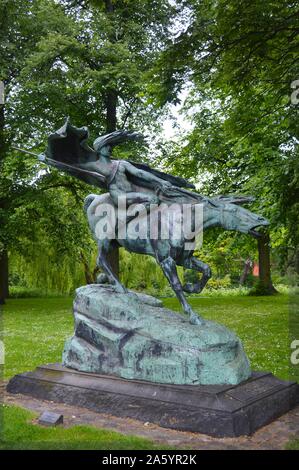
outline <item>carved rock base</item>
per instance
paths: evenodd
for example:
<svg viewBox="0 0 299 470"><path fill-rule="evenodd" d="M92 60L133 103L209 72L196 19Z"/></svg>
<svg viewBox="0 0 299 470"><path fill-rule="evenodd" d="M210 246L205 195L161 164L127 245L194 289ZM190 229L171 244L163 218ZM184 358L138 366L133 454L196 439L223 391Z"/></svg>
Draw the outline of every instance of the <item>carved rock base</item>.
<svg viewBox="0 0 299 470"><path fill-rule="evenodd" d="M78 288L74 304L75 332L74 336L66 342L63 354L63 365L81 371L112 375L128 379L142 380L159 383L195 385L196 384L237 384L249 378L251 373L249 364L240 341L234 333L222 325L208 321L203 326L191 325L186 317L163 307L161 301L151 296L131 292L127 294L116 293L113 286L95 284Z"/></svg>

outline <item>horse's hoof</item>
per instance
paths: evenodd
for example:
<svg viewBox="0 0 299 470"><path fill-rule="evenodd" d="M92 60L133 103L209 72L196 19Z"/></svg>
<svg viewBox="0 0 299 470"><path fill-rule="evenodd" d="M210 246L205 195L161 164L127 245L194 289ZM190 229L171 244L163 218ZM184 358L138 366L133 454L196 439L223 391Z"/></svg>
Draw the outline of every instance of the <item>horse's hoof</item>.
<svg viewBox="0 0 299 470"><path fill-rule="evenodd" d="M194 313L190 315L190 319L189 320L190 324L195 325L200 325L200 326L204 325L205 321L200 317Z"/></svg>
<svg viewBox="0 0 299 470"><path fill-rule="evenodd" d="M120 285L114 285L114 288L115 292L122 294L128 294L129 292L124 286Z"/></svg>

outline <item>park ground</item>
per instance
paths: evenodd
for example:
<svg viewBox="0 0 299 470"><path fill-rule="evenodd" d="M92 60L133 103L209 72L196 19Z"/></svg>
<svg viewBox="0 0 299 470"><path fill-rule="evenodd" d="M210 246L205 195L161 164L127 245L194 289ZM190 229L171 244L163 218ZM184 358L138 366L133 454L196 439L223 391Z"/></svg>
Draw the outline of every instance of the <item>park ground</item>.
<svg viewBox="0 0 299 470"><path fill-rule="evenodd" d="M203 316L223 324L234 331L241 338L253 370L269 371L285 380L292 378L289 363L290 352L289 327L290 297L284 293L271 297L256 297L247 295L190 297L190 302L194 309ZM139 437L124 432L120 433L109 429L109 421L103 419L96 423L91 418L84 420L97 426L79 425L73 426L71 419L64 427L54 428L44 428L36 424L38 406L27 406L31 411L15 406L19 404L12 399L7 401L3 407L3 422L0 448L49 448L82 449L149 449L183 447L197 448L192 434L189 440L184 437L168 436L168 430L159 432L158 427L148 428L147 432L138 429L138 424L130 426ZM9 299L4 309L2 333L5 347L4 381L16 374L30 370L41 364L59 362L65 339L71 335L73 330L72 297L49 297L47 298ZM261 433L260 440L268 441L269 446L299 448L298 443L294 438L299 426L299 410L294 414L277 423L275 427L265 427L267 440ZM163 298L166 307L179 311L179 304L175 298ZM244 442L239 447L246 448L259 447L255 438ZM121 420L118 424L110 418L111 428L122 430ZM211 448L215 440L206 437L206 447ZM229 443L227 448L238 448L238 441ZM26 399L22 405L26 408ZM279 439L281 432L285 436ZM165 437L163 445L163 432Z"/></svg>

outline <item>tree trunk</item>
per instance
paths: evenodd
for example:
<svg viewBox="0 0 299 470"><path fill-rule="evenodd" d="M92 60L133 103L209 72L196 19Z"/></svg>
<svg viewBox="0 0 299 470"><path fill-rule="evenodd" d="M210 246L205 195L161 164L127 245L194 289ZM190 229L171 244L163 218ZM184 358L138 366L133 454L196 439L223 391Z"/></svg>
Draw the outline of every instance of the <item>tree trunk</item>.
<svg viewBox="0 0 299 470"><path fill-rule="evenodd" d="M105 99L106 107L106 132L110 133L115 131L117 127L117 106L118 94L117 90L113 89L108 89ZM107 257L113 271L118 278L119 276L119 248L115 247ZM115 7L114 1L110 0L105 0L105 10L107 15L113 15ZM109 38L111 42L116 42L116 38L113 32L110 38Z"/></svg>
<svg viewBox="0 0 299 470"><path fill-rule="evenodd" d="M8 254L6 249L5 249L0 252L0 304L4 304L9 295L8 273Z"/></svg>
<svg viewBox="0 0 299 470"><path fill-rule="evenodd" d="M106 129L107 133L113 132L116 130L117 124L117 119L116 115L117 109L117 92L118 91L110 89L112 90L108 90L106 97Z"/></svg>
<svg viewBox="0 0 299 470"><path fill-rule="evenodd" d="M117 126L117 119L116 115L117 111L117 92L114 90L109 90L106 97L106 129L107 133L114 132ZM119 276L119 248L115 247L108 255L107 257L113 271L118 278Z"/></svg>
<svg viewBox="0 0 299 470"><path fill-rule="evenodd" d="M84 272L86 284L93 284L95 281L95 270L93 271L91 271L87 260L85 256L83 251L81 251L80 256L80 258L82 262L84 268Z"/></svg>
<svg viewBox="0 0 299 470"><path fill-rule="evenodd" d="M4 304L6 297L7 299L9 294L8 279L8 255L7 250L5 247L0 253L0 304ZM5 122L4 107L3 102L0 106L0 172L1 172L6 150L4 131ZM0 194L0 209L4 209L4 200L2 199ZM3 222L4 221L0 220L0 226L2 226L3 231ZM0 246L1 244L1 238L0 240Z"/></svg>
<svg viewBox="0 0 299 470"><path fill-rule="evenodd" d="M244 285L245 282L247 278L251 268L252 264L251 260L248 258L245 262L243 271L240 277L240 282L239 280L240 285Z"/></svg>
<svg viewBox="0 0 299 470"><path fill-rule="evenodd" d="M268 232L261 232L261 235L258 239L259 268L259 279L257 287L254 289L254 293L258 295L272 295L278 292L277 291L272 284L271 275L270 252L270 237Z"/></svg>
<svg viewBox="0 0 299 470"><path fill-rule="evenodd" d="M111 0L105 0L105 7L106 13L113 13L114 9L113 1Z"/></svg>
<svg viewBox="0 0 299 470"><path fill-rule="evenodd" d="M294 259L294 267L297 274L299 274L299 249L296 249Z"/></svg>

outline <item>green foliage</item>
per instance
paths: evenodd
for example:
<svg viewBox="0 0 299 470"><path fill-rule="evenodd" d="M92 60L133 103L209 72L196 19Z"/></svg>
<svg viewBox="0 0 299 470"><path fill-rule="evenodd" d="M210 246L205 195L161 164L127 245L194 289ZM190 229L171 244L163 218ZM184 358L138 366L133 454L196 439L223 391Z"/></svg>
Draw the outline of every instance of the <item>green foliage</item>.
<svg viewBox="0 0 299 470"><path fill-rule="evenodd" d="M155 125L157 112L147 106L145 92L146 75L152 66L158 51L164 44L168 34L167 26L173 13L171 8L167 9L168 2L162 0L156 3L156 8L149 2L121 2L113 3L113 12L108 12L103 7L88 5L84 8L75 2L70 6L65 6L63 2L39 1L35 9L36 21L39 25L40 37L28 58L18 78L18 95L10 104L14 114L14 122L18 123L14 128L14 132L18 133L19 126L22 125L22 133L32 138L34 122L34 134L32 144L36 146L38 134L44 141L46 132L61 125L65 116L70 116L73 122L78 126L86 125L90 128L93 138L106 132L107 95L115 92L117 109L117 128L138 126L139 130L145 125Z"/></svg>
<svg viewBox="0 0 299 470"><path fill-rule="evenodd" d="M44 187L44 183L37 183L35 188L30 187L23 198L12 200L12 212L7 220L6 233L10 235L7 244L10 250L10 268L11 284L27 287L33 287L42 288L46 291L53 291L65 293L69 293L85 281L82 260L83 253L89 263L95 263L95 248L81 204L78 204L77 199L80 189L75 196L67 194L57 183L58 188Z"/></svg>
<svg viewBox="0 0 299 470"><path fill-rule="evenodd" d="M198 299L203 298L211 298L209 297L218 298L226 297L229 298L234 297L247 296L249 292L249 288L242 286L232 287L228 285L228 278L224 279L216 279L214 284L216 288L207 287L203 293L199 295L197 294L191 294L191 297L198 298ZM223 286L221 285L223 282Z"/></svg>
<svg viewBox="0 0 299 470"><path fill-rule="evenodd" d="M43 288L38 288L34 287L32 288L24 287L16 285L12 285L11 287L10 285L10 298L14 299L25 298L30 298L51 297L56 297L60 295L63 295L58 292L52 293L47 290Z"/></svg>
<svg viewBox="0 0 299 470"><path fill-rule="evenodd" d="M282 271L291 263L298 272L299 268L298 255L299 232L298 207L299 202L298 115L299 107L291 103L291 83L298 78L298 3L284 0L277 2L267 2L260 0L241 2L237 0L198 1L186 0L185 5L189 20L185 29L162 55L158 67L162 79L155 83L154 93L158 103L176 100L179 91L188 79L192 91L184 110L192 118L193 128L181 153L176 148L166 161L176 173L193 178L200 187L200 191L207 194L239 192L256 196L252 209L269 218L271 223L271 236ZM244 242L242 251L246 250L247 242Z"/></svg>
<svg viewBox="0 0 299 470"><path fill-rule="evenodd" d="M2 2L0 7L3 20L3 28L0 33L1 45L1 79L6 82L6 106L0 106L0 166L0 250L9 251L10 277L19 285L42 288L47 291L70 292L77 286L94 277L95 245L90 236L82 207L84 196L93 191L91 187L55 170L49 170L32 158L21 155L10 147L34 147L36 152L44 151L47 134L62 125L67 114L77 126L88 126L91 132L91 139L106 132L109 126L108 108L115 105L116 127L123 128L138 126L140 132L144 126L157 130L159 126L157 118L160 112L147 101L146 86L147 75L169 35L168 27L175 10L167 1L144 2L140 1L110 2L69 2L49 0L39 0L35 2ZM118 158L129 157L128 152L134 153L133 159L139 160L141 151L146 152L145 148L136 150L132 147L126 150L120 149Z"/></svg>
<svg viewBox="0 0 299 470"><path fill-rule="evenodd" d="M95 248L82 213L83 198L93 189L55 170L49 170L32 158L20 156L10 146L34 147L37 152L44 150L46 135L60 126L67 114L76 125L87 125L91 132L91 140L107 130L108 101L115 98L117 128L133 128L150 133L156 145L156 163L166 170L193 180L202 194L229 193L253 194L257 200L250 208L270 219L274 268L281 281L296 284L299 270L299 224L298 107L290 102L291 82L297 78L298 31L296 25L298 6L295 2L266 2L259 0L244 2L233 0L170 2L166 0L105 2L100 0L76 2L41 0L34 1L4 1L0 3L1 29L0 80L4 80L6 88L6 104L0 108L0 249L9 251L11 281L19 286L42 287L47 291L71 292L78 284L93 276ZM255 242L248 237L217 232L206 235L200 257L211 265L214 275L209 284L231 281L231 285L237 284L246 258L257 259ZM167 103L176 103L186 83L190 85L191 92L184 108L194 127L184 141L169 142L159 149L160 118L168 112ZM168 288L159 269L152 265L152 260L140 261L145 274L140 277L135 268L139 264L129 255L123 260L122 277L131 288L167 292ZM153 162L152 150L133 146L119 147L117 157Z"/></svg>
<svg viewBox="0 0 299 470"><path fill-rule="evenodd" d="M169 285L169 284L162 271L155 259L149 256L141 255L120 250L120 274L121 280L124 284L127 287L134 290L140 291L144 290L150 294L155 295L172 295L172 290ZM179 273L182 273L181 268Z"/></svg>
<svg viewBox="0 0 299 470"><path fill-rule="evenodd" d="M286 450L299 450L299 439L291 439L286 446Z"/></svg>
<svg viewBox="0 0 299 470"><path fill-rule="evenodd" d="M210 279L208 284L207 287L209 289L220 289L227 288L231 286L231 280L230 275L225 275L224 277L220 278L214 278Z"/></svg>

